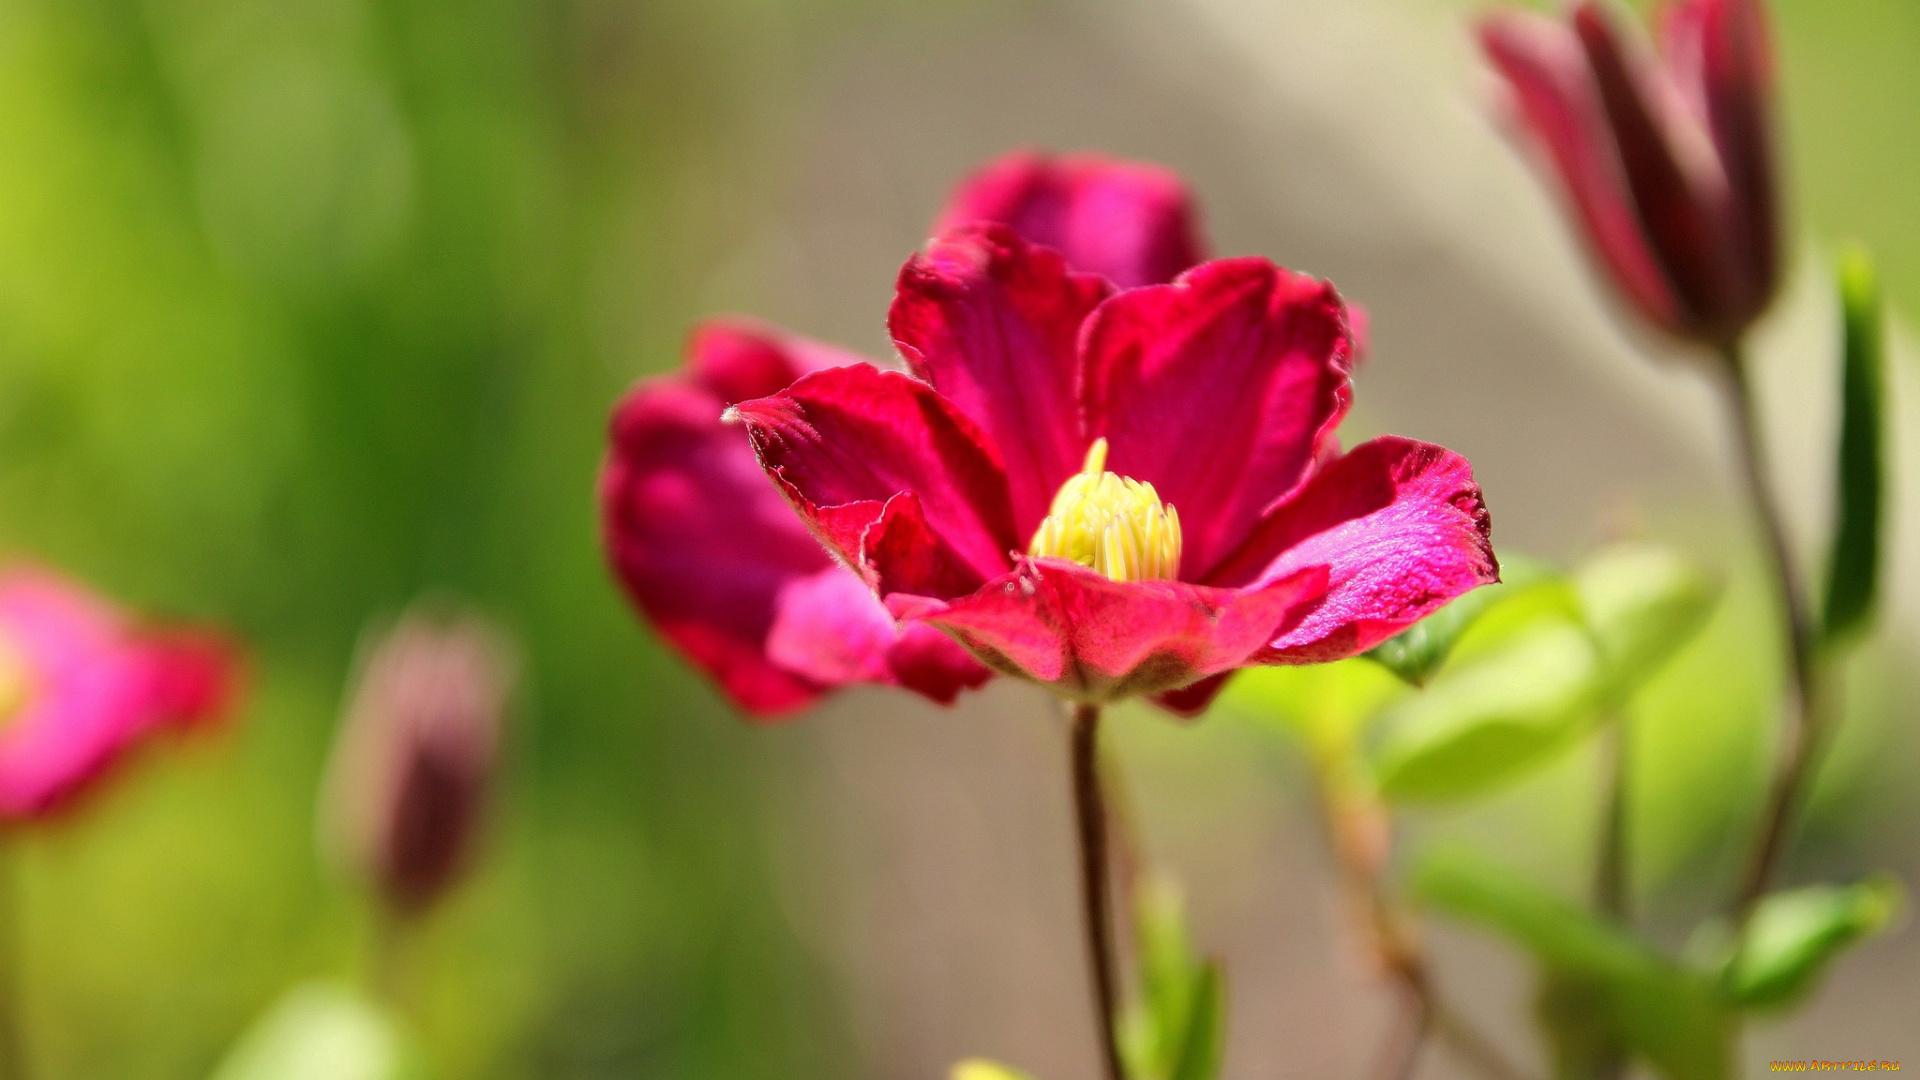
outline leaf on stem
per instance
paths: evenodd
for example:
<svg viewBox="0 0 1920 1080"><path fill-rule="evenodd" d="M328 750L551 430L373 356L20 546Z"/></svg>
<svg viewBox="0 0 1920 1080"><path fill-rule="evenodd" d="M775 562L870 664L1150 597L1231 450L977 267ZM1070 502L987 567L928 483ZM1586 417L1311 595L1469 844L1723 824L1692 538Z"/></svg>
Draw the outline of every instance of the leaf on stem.
<svg viewBox="0 0 1920 1080"><path fill-rule="evenodd" d="M1849 885L1817 885L1769 895L1753 911L1743 943L1724 967L1723 982L1730 997L1745 1008L1773 1008L1793 1004L1806 996L1816 986L1827 967L1848 947L1889 927L1903 905L1903 889L1892 877L1880 877Z"/></svg>
<svg viewBox="0 0 1920 1080"><path fill-rule="evenodd" d="M1724 1080L1732 1074L1732 1018L1711 979L1675 963L1619 929L1485 858L1458 849L1435 852L1416 871L1413 895L1424 904L1501 933L1531 953L1541 966L1545 988L1543 1010L1573 998L1594 1011L1584 1019L1585 1030L1569 1033L1569 1039L1591 1047L1613 1037L1671 1080Z"/></svg>
<svg viewBox="0 0 1920 1080"><path fill-rule="evenodd" d="M1403 701L1387 712L1386 732L1375 754L1375 773L1382 795L1394 801L1448 802L1477 795L1512 780L1569 746L1592 727L1599 662L1592 640L1582 627L1563 619L1536 625L1497 651L1438 679L1423 693Z"/></svg>
<svg viewBox="0 0 1920 1080"><path fill-rule="evenodd" d="M1838 452L1837 503L1821 638L1829 646L1864 628L1873 609L1878 582L1882 509L1885 389L1884 328L1879 286L1872 259L1857 247L1844 254L1837 273L1843 314L1842 413Z"/></svg>
<svg viewBox="0 0 1920 1080"><path fill-rule="evenodd" d="M1604 696L1608 705L1621 705L1701 630L1717 598L1717 586L1695 565L1669 549L1654 544L1636 543L1611 546L1583 564L1573 577L1585 619L1600 649L1603 666Z"/></svg>
<svg viewBox="0 0 1920 1080"><path fill-rule="evenodd" d="M1556 575L1545 564L1510 555L1503 558L1501 582L1476 589L1457 598L1436 612L1364 654L1413 686L1423 686L1446 660L1462 637L1482 616L1518 591Z"/></svg>

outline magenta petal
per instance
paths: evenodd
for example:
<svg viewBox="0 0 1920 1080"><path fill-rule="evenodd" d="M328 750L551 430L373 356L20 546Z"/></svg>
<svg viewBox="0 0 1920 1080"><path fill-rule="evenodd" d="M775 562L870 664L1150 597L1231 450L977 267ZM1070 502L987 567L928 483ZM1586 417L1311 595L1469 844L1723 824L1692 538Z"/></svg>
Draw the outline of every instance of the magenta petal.
<svg viewBox="0 0 1920 1080"><path fill-rule="evenodd" d="M865 367L842 367L810 374L782 393L738 404L728 415L744 425L761 462L818 535L852 563L874 571L865 543L870 528L881 523L889 501L908 492L923 536L937 545L934 555L946 580L964 582L969 590L1009 567L1008 552L1019 546L1008 503L1006 474L986 435L959 410L924 383L902 374Z"/></svg>
<svg viewBox="0 0 1920 1080"><path fill-rule="evenodd" d="M243 664L237 647L223 636L205 629L181 629L153 635L144 646L154 682L154 701L164 722L184 731L224 718L239 696Z"/></svg>
<svg viewBox="0 0 1920 1080"><path fill-rule="evenodd" d="M686 346L687 370L693 381L728 405L776 393L807 373L831 367L870 364L866 358L838 347L806 339L752 319L736 316L707 319L692 330Z"/></svg>
<svg viewBox="0 0 1920 1080"><path fill-rule="evenodd" d="M1503 12L1487 19L1479 28L1483 49L1511 87L1520 117L1549 153L1588 240L1622 292L1656 325L1680 330L1679 303L1642 231L1579 40L1569 27L1539 14Z"/></svg>
<svg viewBox="0 0 1920 1080"><path fill-rule="evenodd" d="M1220 584L1284 579L1314 566L1330 572L1324 600L1299 623L1277 637L1261 658L1261 663L1303 663L1335 660L1361 652L1395 634L1466 591L1497 580L1498 568L1490 543L1490 519L1467 460L1441 447L1396 437L1368 441L1325 467L1295 494L1273 508L1245 547L1220 568Z"/></svg>
<svg viewBox="0 0 1920 1080"><path fill-rule="evenodd" d="M143 738L166 726L190 726L228 705L233 663L233 649L207 632L170 632L148 637L133 631L117 611L80 588L41 570L16 568L0 576L0 641L21 668L26 699L0 729L0 820L39 816L61 810L129 754Z"/></svg>
<svg viewBox="0 0 1920 1080"><path fill-rule="evenodd" d="M1030 241L1060 251L1073 269L1101 275L1122 288L1167 282L1204 258L1192 202L1185 185L1175 173L1154 164L1114 160L1097 154L1073 154L1051 157L1021 150L994 161L962 182L936 224L935 234L975 222L988 221L1006 224Z"/></svg>
<svg viewBox="0 0 1920 1080"><path fill-rule="evenodd" d="M991 673L949 637L921 624L900 625L865 585L848 570L835 565L812 576L791 581L781 592L778 615L768 640L768 656L785 667L829 686L861 682L897 683L943 704L952 702L960 690L976 687L988 680Z"/></svg>
<svg viewBox="0 0 1920 1080"><path fill-rule="evenodd" d="M990 679L993 674L951 637L931 627L920 624L907 624L901 627L900 637L888 653L888 664L894 679L898 684L943 704L951 703L961 690L977 688Z"/></svg>
<svg viewBox="0 0 1920 1080"><path fill-rule="evenodd" d="M1071 696L1100 701L1172 690L1242 665L1295 622L1326 585L1326 570L1319 566L1245 590L1219 589L1172 581L1114 582L1076 563L1023 559L1017 569L974 594L927 611L924 620L952 632L992 667L1059 687Z"/></svg>
<svg viewBox="0 0 1920 1080"><path fill-rule="evenodd" d="M1006 463L1017 535L1026 536L1036 529L1060 483L1079 470L1090 439L1082 431L1077 400L1077 343L1085 317L1112 291L1102 278L1069 272L1059 252L1029 244L1005 226L987 224L944 234L902 268L888 322L895 342L913 370L987 431Z"/></svg>
<svg viewBox="0 0 1920 1080"><path fill-rule="evenodd" d="M707 391L668 377L643 383L622 402L613 419L611 448L599 482L604 542L615 571L631 597L670 643L713 679L742 710L762 718L793 712L811 703L824 690L822 684L785 669L766 656L766 645L781 589L791 581L832 567L832 561L761 471L743 434L721 423L722 400Z"/></svg>
<svg viewBox="0 0 1920 1080"><path fill-rule="evenodd" d="M1669 64L1677 80L1696 80L1699 99L1726 179L1729 205L1724 231L1731 248L1726 254L1731 275L1728 320L1742 325L1766 307L1777 285L1779 256L1772 106L1772 50L1764 10L1757 0L1689 0L1671 7L1663 37Z"/></svg>
<svg viewBox="0 0 1920 1080"><path fill-rule="evenodd" d="M1305 478L1322 441L1330 436L1349 405L1352 343L1342 302L1332 286L1255 257L1204 263L1171 284L1119 293L1095 311L1083 338L1085 410L1090 433L1110 439L1109 470L1154 484L1161 498L1179 510L1185 541L1180 577L1207 581L1210 568L1241 542L1264 510Z"/></svg>
<svg viewBox="0 0 1920 1080"><path fill-rule="evenodd" d="M1223 690L1235 672L1228 671L1203 679L1188 686L1160 694L1153 698L1154 703L1162 708L1179 716L1188 718L1197 717L1205 711Z"/></svg>
<svg viewBox="0 0 1920 1080"><path fill-rule="evenodd" d="M1682 97L1645 53L1643 43L1624 38L1597 4L1585 0L1575 7L1573 23L1591 70L1594 86L1614 136L1620 163L1644 232L1690 325L1685 328L1711 336L1727 331L1731 284L1724 231L1727 190L1716 154L1704 145L1699 153L1684 153L1684 143L1698 126L1696 118L1686 116Z"/></svg>
<svg viewBox="0 0 1920 1080"><path fill-rule="evenodd" d="M887 653L897 637L896 622L860 579L842 566L830 565L814 574L789 580L782 588L776 603L777 612L767 640L767 656L782 667L828 686L888 680Z"/></svg>

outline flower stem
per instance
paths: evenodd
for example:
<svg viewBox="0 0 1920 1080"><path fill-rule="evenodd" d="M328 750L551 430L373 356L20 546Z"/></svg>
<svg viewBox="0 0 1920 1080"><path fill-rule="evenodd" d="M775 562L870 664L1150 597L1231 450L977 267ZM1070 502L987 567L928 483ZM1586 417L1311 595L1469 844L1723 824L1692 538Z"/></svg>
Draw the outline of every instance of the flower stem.
<svg viewBox="0 0 1920 1080"><path fill-rule="evenodd" d="M24 1040L25 1028L22 1015L22 912L18 836L0 837L0 1080L26 1080L30 1076Z"/></svg>
<svg viewBox="0 0 1920 1080"><path fill-rule="evenodd" d="M1437 1039L1458 1059L1492 1080L1525 1080L1526 1074L1510 1063L1496 1045L1442 999L1413 918L1395 898L1384 879L1388 855L1386 809L1371 790L1348 775L1338 755L1322 755L1315 762L1316 785L1343 888L1361 931L1369 937L1374 960L1395 983L1401 1008L1396 1031L1373 1074L1381 1080L1404 1080L1412 1076L1428 1038Z"/></svg>
<svg viewBox="0 0 1920 1080"><path fill-rule="evenodd" d="M1601 820L1594 881L1594 906L1601 914L1623 927L1630 925L1627 820L1630 806L1631 731L1629 718L1621 711L1616 711L1608 717L1610 737L1607 741L1607 781ZM1592 1074L1595 1080L1618 1080L1626 1075L1627 1059L1623 1048L1610 1040L1598 1053Z"/></svg>
<svg viewBox="0 0 1920 1080"><path fill-rule="evenodd" d="M404 1011L406 1003L405 955L408 936L408 924L404 916L383 902L376 901L371 916L366 972L367 989L376 1000L397 1011Z"/></svg>
<svg viewBox="0 0 1920 1080"><path fill-rule="evenodd" d="M1742 477L1769 551L1778 599L1784 616L1788 690L1791 700L1775 771L1755 842L1732 908L1737 921L1742 921L1765 893L1784 854L1790 828L1818 756L1822 733L1818 664L1808 598L1786 537L1783 515L1769 482L1770 472L1751 381L1740 347L1730 345L1723 354L1730 388Z"/></svg>
<svg viewBox="0 0 1920 1080"><path fill-rule="evenodd" d="M1400 995L1398 1019L1378 1065L1373 1074L1381 1080L1409 1080L1414 1074L1431 1029L1431 1015L1425 995L1403 983Z"/></svg>
<svg viewBox="0 0 1920 1080"><path fill-rule="evenodd" d="M1609 763L1606 799L1602 815L1594 884L1594 903L1599 912L1623 924L1629 920L1629 904L1627 818L1629 813L1630 761L1631 744L1628 718L1623 714L1617 713L1610 718Z"/></svg>
<svg viewBox="0 0 1920 1080"><path fill-rule="evenodd" d="M1116 1030L1117 990L1112 931L1112 902L1108 868L1107 818L1098 762L1098 731L1101 715L1098 705L1076 704L1071 707L1071 768L1077 830L1085 934L1105 1080L1125 1080Z"/></svg>

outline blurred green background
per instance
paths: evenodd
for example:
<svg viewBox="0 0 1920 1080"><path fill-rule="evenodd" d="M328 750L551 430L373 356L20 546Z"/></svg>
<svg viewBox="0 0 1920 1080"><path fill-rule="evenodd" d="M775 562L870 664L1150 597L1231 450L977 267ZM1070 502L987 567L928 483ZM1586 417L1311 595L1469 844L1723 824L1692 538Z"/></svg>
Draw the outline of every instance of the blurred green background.
<svg viewBox="0 0 1920 1080"><path fill-rule="evenodd" d="M253 698L230 733L154 754L71 821L9 841L24 877L27 1017L44 1080L202 1078L246 1025L297 980L358 973L366 934L359 894L315 857L313 806L345 674L361 626L429 592L470 597L515 627L529 660L511 737L511 771L482 871L418 942L413 1019L443 1077L782 1078L881 1075L862 1053L843 984L777 901L774 815L792 807L797 735L748 729L649 637L612 589L598 552L592 491L608 408L633 377L673 366L684 327L716 302L753 303L727 261L783 211L788 171L833 154L887 158L914 149L822 141L841 81L877 50L900 79L956 42L1113 33L1139 6L923 0L0 0L0 539L151 611L221 620L252 644ZM1920 304L1920 205L1911 183L1920 149L1920 9L1902 0L1779 3L1798 212L1817 236L1857 236L1876 249L1896 305ZM1757 592L1737 584L1714 634L1666 681L1649 753L1675 760L1642 816L1691 815L1646 854L1680 909L1716 887L1711 852L1751 803L1768 666ZM1838 871L1911 859L1912 835L1886 825L1912 808L1904 683L1888 673L1861 679L1864 720L1842 758L1856 784L1820 804L1818 856ZM1205 800L1209 763L1235 757L1250 735L1230 719L1194 732L1137 723L1124 736L1147 790ZM1022 138L1097 144L1113 126L1068 109L1030 127L1017 115L949 145L902 213L925 221L955 168ZM1464 67L1467 46L1436 0L1371 7L1421 24ZM851 322L873 348L892 264L881 260ZM1263 191L1210 189L1230 236ZM1711 549L1725 529L1679 514L1671 531ZM944 143L943 115L918 117L920 147ZM1167 809L1203 834L1225 811ZM910 225L885 237L895 264L913 243ZM1298 771L1281 764L1255 781L1280 785ZM1183 90L1169 116L1206 110Z"/></svg>

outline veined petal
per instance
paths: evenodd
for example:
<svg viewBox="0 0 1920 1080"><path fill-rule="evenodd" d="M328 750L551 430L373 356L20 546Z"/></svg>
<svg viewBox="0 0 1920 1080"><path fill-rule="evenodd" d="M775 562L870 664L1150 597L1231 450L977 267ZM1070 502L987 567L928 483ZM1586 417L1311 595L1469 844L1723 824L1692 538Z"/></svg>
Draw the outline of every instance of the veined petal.
<svg viewBox="0 0 1920 1080"><path fill-rule="evenodd" d="M1384 437L1365 443L1324 467L1301 489L1271 509L1246 545L1222 566L1215 583L1225 585L1287 579L1310 567L1325 567L1329 578L1324 598L1299 623L1280 633L1260 656L1261 663L1313 663L1343 658L1373 647L1466 591L1498 579L1498 566L1490 542L1490 519L1467 460L1441 447L1397 437Z"/></svg>
<svg viewBox="0 0 1920 1080"><path fill-rule="evenodd" d="M1242 665L1296 622L1325 588L1326 570L1318 566L1244 590L1218 589L1171 581L1115 582L1077 564L1055 559L1023 559L1019 567L969 596L929 607L919 617L951 632L993 668L1055 686L1070 695L1097 702L1173 690Z"/></svg>
<svg viewBox="0 0 1920 1080"><path fill-rule="evenodd" d="M1731 248L1727 256L1733 277L1729 319L1743 322L1766 308L1777 285L1779 252L1772 102L1774 76L1771 44L1765 14L1757 0L1684 0L1666 5L1659 16L1660 45L1671 77L1695 106L1710 134L1728 186L1728 219L1722 227Z"/></svg>
<svg viewBox="0 0 1920 1080"><path fill-rule="evenodd" d="M853 352L785 332L778 328L743 316L725 316L702 321L689 335L686 350L687 371L692 380L726 405L779 392L805 374L831 367L873 363Z"/></svg>
<svg viewBox="0 0 1920 1080"><path fill-rule="evenodd" d="M1030 151L1016 151L988 164L961 183L935 225L936 234L977 221L1003 222L1031 242L1060 251L1074 270L1102 275L1122 289L1167 282L1204 258L1195 209L1185 185L1174 172L1150 163L1123 161L1088 152L1051 157Z"/></svg>
<svg viewBox="0 0 1920 1080"><path fill-rule="evenodd" d="M1568 26L1539 14L1501 11L1483 21L1479 29L1483 49L1511 88L1520 118L1547 151L1590 245L1624 295L1658 326L1682 329L1679 302L1643 233L1619 163L1618 154L1578 39Z"/></svg>
<svg viewBox="0 0 1920 1080"><path fill-rule="evenodd" d="M1341 300L1331 285L1253 257L1204 263L1172 283L1119 293L1095 311L1082 338L1084 408L1090 433L1109 439L1108 470L1147 482L1180 514L1184 541L1180 578L1205 582L1213 565L1239 544L1264 510L1305 478L1322 441L1330 437L1349 406L1352 342Z"/></svg>
<svg viewBox="0 0 1920 1080"><path fill-rule="evenodd" d="M740 708L753 716L773 718L811 705L827 685L784 668L767 656L767 640L778 610L777 599L786 584L833 567L831 559L762 472L743 433L721 423L722 399L675 376L644 382L622 402L613 419L611 445L599 483L603 543L624 589L666 640L717 683Z"/></svg>
<svg viewBox="0 0 1920 1080"><path fill-rule="evenodd" d="M1674 292L1687 330L1711 337L1727 332L1731 282L1726 247L1727 179L1706 130L1686 112L1680 92L1653 62L1640 41L1624 39L1596 2L1584 0L1574 10L1573 25L1592 72L1594 85L1618 150L1620 163L1645 235Z"/></svg>
<svg viewBox="0 0 1920 1080"><path fill-rule="evenodd" d="M1090 439L1082 431L1077 403L1077 340L1086 317L1112 290L1102 278L1071 272L1058 251L1030 244L1006 225L976 224L939 237L903 267L888 322L893 338L912 369L989 433L1006 464L1016 530L1023 538L1037 526L1058 486L1078 469Z"/></svg>
<svg viewBox="0 0 1920 1080"><path fill-rule="evenodd" d="M984 433L958 409L925 383L902 374L865 367L840 367L811 374L778 394L737 404L727 415L744 426L761 463L816 534L850 563L873 572L863 549L868 530L881 521L889 500L909 492L948 575L974 586L1004 572L1018 544L1009 507L1006 472Z"/></svg>

